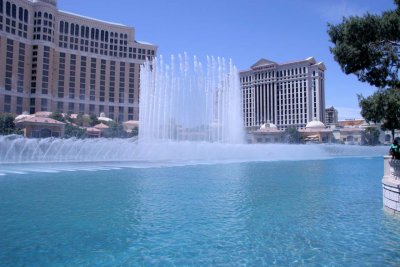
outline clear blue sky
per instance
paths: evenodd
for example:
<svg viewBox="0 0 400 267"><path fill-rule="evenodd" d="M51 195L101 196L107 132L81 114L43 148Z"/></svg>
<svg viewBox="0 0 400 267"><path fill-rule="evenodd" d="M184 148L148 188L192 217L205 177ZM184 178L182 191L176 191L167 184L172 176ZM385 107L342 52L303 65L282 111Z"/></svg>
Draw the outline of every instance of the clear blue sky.
<svg viewBox="0 0 400 267"><path fill-rule="evenodd" d="M184 52L198 56L203 63L207 55L231 58L239 70L247 69L261 57L280 63L314 56L316 60L324 62L327 68L326 75L326 105L336 107L339 111L339 118L360 118L357 96L360 92L366 96L374 92L375 88L360 82L352 75L348 76L342 73L329 50L330 43L327 33L327 22L338 24L343 16L362 15L367 12L376 14L395 8L393 0L234 0L116 0L112 1L102 0L58 0L58 9L103 20L120 23L134 27L136 31L136 40L145 41L158 45L158 53L167 56Z"/></svg>

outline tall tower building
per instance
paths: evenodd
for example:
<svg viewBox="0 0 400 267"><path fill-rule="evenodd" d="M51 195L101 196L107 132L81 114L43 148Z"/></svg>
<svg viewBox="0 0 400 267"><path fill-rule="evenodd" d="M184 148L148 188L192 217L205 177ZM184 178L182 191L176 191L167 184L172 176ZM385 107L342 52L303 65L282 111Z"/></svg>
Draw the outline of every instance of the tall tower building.
<svg viewBox="0 0 400 267"><path fill-rule="evenodd" d="M8 112L20 114L24 111L31 113L39 111L55 111L75 113L93 113L97 115L103 112L109 117L119 121L138 119L139 105L139 76L140 64L156 55L157 47L148 43L136 41L134 28L119 24L99 20L58 10L56 0L0 0L0 112Z"/></svg>
<svg viewBox="0 0 400 267"><path fill-rule="evenodd" d="M240 77L241 87L243 95L243 112L244 124L247 130L254 130L259 128L263 124L269 122L275 124L278 128L283 130L290 126L298 128L304 128L308 122L314 119L325 122L325 97L324 72L326 69L322 62L318 62L312 57L303 60L280 64L266 59L261 59L251 66L250 70L240 71Z"/></svg>
<svg viewBox="0 0 400 267"><path fill-rule="evenodd" d="M338 112L332 105L332 107L325 109L325 124L328 125L333 125L337 123L338 121Z"/></svg>

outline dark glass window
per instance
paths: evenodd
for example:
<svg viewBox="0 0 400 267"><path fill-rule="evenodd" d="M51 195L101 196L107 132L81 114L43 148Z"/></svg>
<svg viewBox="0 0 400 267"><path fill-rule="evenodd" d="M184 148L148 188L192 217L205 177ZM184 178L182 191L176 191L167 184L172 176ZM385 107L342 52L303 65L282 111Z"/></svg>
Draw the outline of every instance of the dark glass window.
<svg viewBox="0 0 400 267"><path fill-rule="evenodd" d="M65 30L64 33L67 34L68 34L69 30L69 26L68 22L65 22L64 26Z"/></svg>
<svg viewBox="0 0 400 267"><path fill-rule="evenodd" d="M21 7L19 7L18 16L20 21L24 20L23 19L23 8Z"/></svg>
<svg viewBox="0 0 400 267"><path fill-rule="evenodd" d="M64 21L60 21L59 28L60 33L63 33L64 31Z"/></svg>
<svg viewBox="0 0 400 267"><path fill-rule="evenodd" d="M0 14L4 13L3 12L3 0L0 0Z"/></svg>
<svg viewBox="0 0 400 267"><path fill-rule="evenodd" d="M13 4L12 7L12 17L15 18L16 18L17 9L15 4Z"/></svg>
<svg viewBox="0 0 400 267"><path fill-rule="evenodd" d="M24 22L27 23L28 23L28 11L26 8L24 11Z"/></svg>
<svg viewBox="0 0 400 267"><path fill-rule="evenodd" d="M11 15L11 6L10 2L6 2L6 15L9 16Z"/></svg>

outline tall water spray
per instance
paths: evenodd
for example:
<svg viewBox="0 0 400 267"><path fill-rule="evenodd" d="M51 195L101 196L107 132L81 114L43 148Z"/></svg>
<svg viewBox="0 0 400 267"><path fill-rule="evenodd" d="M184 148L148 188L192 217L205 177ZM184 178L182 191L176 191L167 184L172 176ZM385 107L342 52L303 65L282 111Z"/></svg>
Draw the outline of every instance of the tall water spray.
<svg viewBox="0 0 400 267"><path fill-rule="evenodd" d="M241 109L242 105L238 72L231 60L227 63L224 58L207 57L207 64L204 69L203 65L195 56L191 64L186 53L178 56L177 63L175 57L171 56L170 63L166 65L162 56L146 63L142 66L140 74L141 78L140 105L140 126L139 141L152 142L169 140L176 141L198 141L228 143L242 143L244 138L243 123Z"/></svg>

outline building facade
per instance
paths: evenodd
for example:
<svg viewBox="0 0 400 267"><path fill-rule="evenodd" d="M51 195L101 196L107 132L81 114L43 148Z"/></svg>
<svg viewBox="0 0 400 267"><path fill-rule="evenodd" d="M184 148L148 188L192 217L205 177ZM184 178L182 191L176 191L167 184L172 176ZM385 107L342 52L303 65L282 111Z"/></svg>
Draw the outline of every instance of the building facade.
<svg viewBox="0 0 400 267"><path fill-rule="evenodd" d="M276 125L278 129L283 130L290 126L294 126L297 128L304 128L307 124L315 118L320 121L325 122L325 96L324 73L326 69L322 62L317 63L313 56L304 60L280 64L265 59L261 59L257 62L248 70L240 72L240 80L243 96L243 111L244 125L248 131L255 130L265 123L272 123Z"/></svg>
<svg viewBox="0 0 400 267"><path fill-rule="evenodd" d="M0 112L8 112L18 114L27 111L32 114L39 111L56 111L74 113L94 114L99 115L102 111L109 117L118 121L137 120L139 109L139 76L140 66L146 59L150 59L156 55L157 47L151 44L135 41L135 35L134 28L119 24L102 21L58 10L56 0L0 0Z"/></svg>
<svg viewBox="0 0 400 267"><path fill-rule="evenodd" d="M325 124L328 125L336 125L338 122L338 112L332 105L332 107L325 109Z"/></svg>

